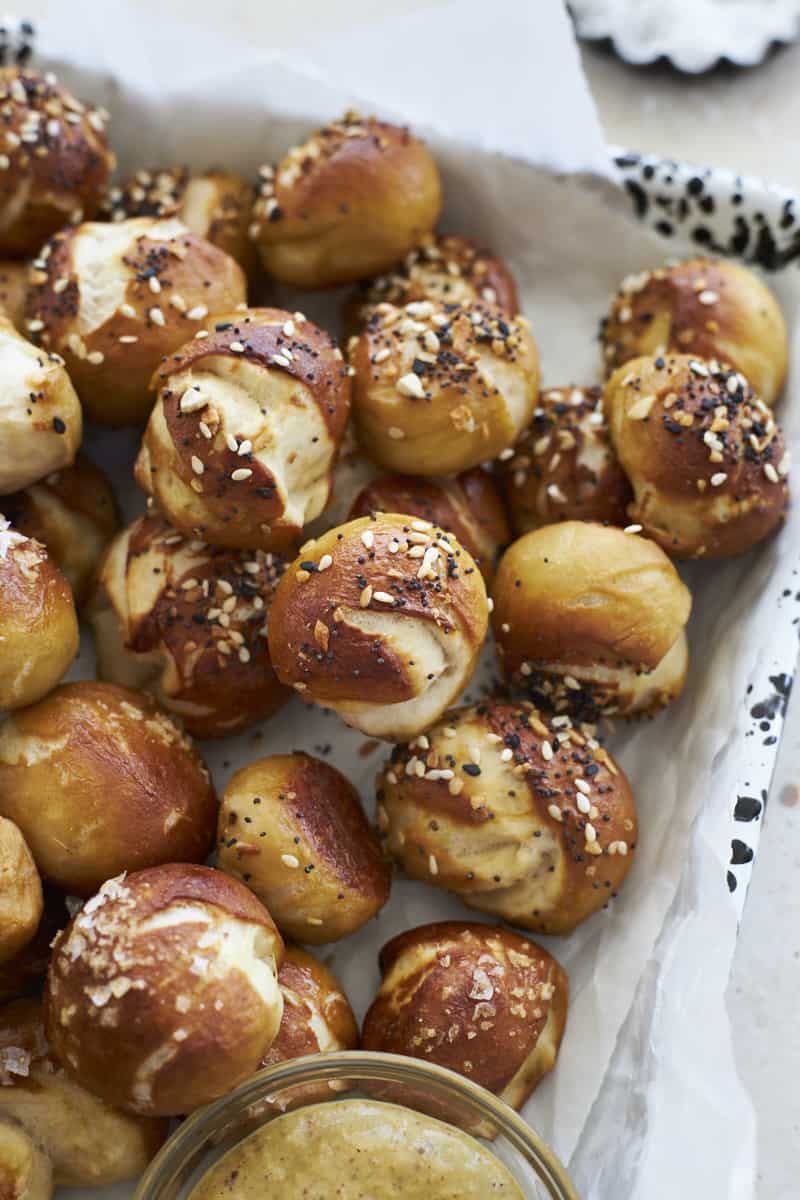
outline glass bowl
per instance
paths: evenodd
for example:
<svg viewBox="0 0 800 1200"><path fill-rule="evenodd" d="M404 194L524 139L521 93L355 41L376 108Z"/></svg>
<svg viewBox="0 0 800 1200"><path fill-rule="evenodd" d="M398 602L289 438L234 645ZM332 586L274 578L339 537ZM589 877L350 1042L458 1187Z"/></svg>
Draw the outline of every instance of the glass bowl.
<svg viewBox="0 0 800 1200"><path fill-rule="evenodd" d="M347 1051L294 1059L260 1071L225 1097L196 1112L180 1126L151 1163L136 1191L135 1200L185 1200L214 1162L251 1133L287 1111L330 1100L365 1097L376 1103L388 1102L411 1108L407 1098L417 1095L416 1109L430 1107L436 1118L463 1130L480 1130L479 1142L505 1164L526 1200L580 1200L559 1159L515 1111L489 1092L452 1071L414 1058L364 1051Z"/></svg>

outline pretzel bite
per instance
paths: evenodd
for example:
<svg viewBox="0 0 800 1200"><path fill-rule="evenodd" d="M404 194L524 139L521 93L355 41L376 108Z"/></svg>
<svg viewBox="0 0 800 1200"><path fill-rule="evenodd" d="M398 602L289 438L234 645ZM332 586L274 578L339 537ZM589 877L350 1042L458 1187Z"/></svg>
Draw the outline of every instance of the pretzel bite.
<svg viewBox="0 0 800 1200"><path fill-rule="evenodd" d="M6 261L0 263L0 314L6 317L17 330L23 330L24 324L27 290L28 269L26 264Z"/></svg>
<svg viewBox="0 0 800 1200"><path fill-rule="evenodd" d="M742 553L768 536L784 519L789 497L787 478L791 461L780 429L766 404L756 395L742 374L713 360L705 362L684 354L632 360L616 371L606 386L605 402L614 446L635 493L628 514L674 558L718 558Z"/></svg>
<svg viewBox="0 0 800 1200"><path fill-rule="evenodd" d="M249 276L254 272L257 254L248 233L255 193L249 183L236 172L213 168L194 174L187 167L141 169L122 184L109 188L102 208L112 222L143 216L160 218L177 217L193 233L205 239L235 259Z"/></svg>
<svg viewBox="0 0 800 1200"><path fill-rule="evenodd" d="M105 1186L137 1178L166 1138L166 1122L132 1115L113 1108L71 1079L51 1054L44 1031L42 1009L38 1000L24 1000L0 1008L0 1119L19 1123L42 1149L52 1165L53 1181L60 1186Z"/></svg>
<svg viewBox="0 0 800 1200"><path fill-rule="evenodd" d="M510 541L511 536L504 508L488 473L476 467L452 479L427 479L411 476L385 476L377 478L363 488L354 502L350 516L355 518L379 512L396 512L423 519L452 533L477 562L488 588L491 583L499 551Z"/></svg>
<svg viewBox="0 0 800 1200"><path fill-rule="evenodd" d="M531 423L512 448L500 455L496 468L517 536L559 520L587 520L622 526L627 525L626 508L632 497L631 487L610 444L609 431L603 415L601 389L568 387L542 391Z"/></svg>
<svg viewBox="0 0 800 1200"><path fill-rule="evenodd" d="M441 186L438 169L426 146L406 129L350 112L342 119L315 132L306 142L291 149L277 167L268 164L260 169L259 194L254 206L251 233L267 271L278 281L303 288L321 288L359 280L386 270L412 250L434 228L441 210Z"/></svg>
<svg viewBox="0 0 800 1200"><path fill-rule="evenodd" d="M767 405L774 405L782 389L787 369L788 345L785 321L777 299L753 271L734 262L700 257L624 279L603 328L604 351L608 373L630 360L648 355L689 354L702 359L718 359L742 373Z"/></svg>
<svg viewBox="0 0 800 1200"><path fill-rule="evenodd" d="M86 599L95 572L105 547L118 527L117 508L110 482L104 472L80 453L73 464L50 474L22 491L4 498L2 504L7 517L18 530L44 544L51 558L67 577L78 605Z"/></svg>
<svg viewBox="0 0 800 1200"><path fill-rule="evenodd" d="M114 426L145 422L153 403L149 388L152 374L162 359L193 338L203 338L215 313L231 310L246 301L245 275L229 255L196 235L177 219L139 218L113 223L88 222L56 233L33 263L27 302L27 329L43 347L62 356L87 416L93 421Z"/></svg>
<svg viewBox="0 0 800 1200"><path fill-rule="evenodd" d="M33 703L52 689L65 674L78 650L79 634L73 597L67 579L50 559L44 547L13 528L0 513L0 687L0 710L14 709Z"/></svg>
<svg viewBox="0 0 800 1200"><path fill-rule="evenodd" d="M121 871L173 861L203 861L212 844L218 808L209 775L191 742L148 696L112 684L83 681L63 684L42 701L8 718L0 727L0 813L19 824L41 873L72 895L90 896L104 880Z"/></svg>
<svg viewBox="0 0 800 1200"><path fill-rule="evenodd" d="M0 1117L0 1195L5 1200L49 1200L53 1193L52 1165L44 1152L21 1126Z"/></svg>
<svg viewBox="0 0 800 1200"><path fill-rule="evenodd" d="M159 395L146 430L135 470L136 480L177 528L193 530L213 544L247 548L284 549L324 507L331 492L333 468L349 414L350 382L342 356L331 337L301 315L265 308L221 315L209 336L182 347L160 366L153 381Z"/></svg>
<svg viewBox="0 0 800 1200"><path fill-rule="evenodd" d="M350 1004L333 972L301 948L287 944L283 962L278 973L278 982L283 998L283 1016L277 1036L262 1060L262 1067L313 1054L355 1049L359 1042L358 1028Z"/></svg>
<svg viewBox="0 0 800 1200"><path fill-rule="evenodd" d="M380 514L338 526L305 546L278 586L271 611L268 634L271 657L279 679L308 699L335 710L349 724L370 736L397 739L415 736L437 719L470 680L486 634L488 607L483 580L471 557L452 536L428 522L395 514Z"/></svg>
<svg viewBox="0 0 800 1200"><path fill-rule="evenodd" d="M493 591L493 626L498 656L508 679L538 705L591 723L601 715L630 715L653 711L676 697L682 689L688 668L688 649L684 630L691 608L691 595L665 554L656 543L617 529L589 523L572 521L546 526L523 536L511 545L499 563Z"/></svg>
<svg viewBox="0 0 800 1200"><path fill-rule="evenodd" d="M272 669L266 635L266 621L272 597L286 565L284 560L271 552L216 549L182 534L159 517L143 517L121 532L112 542L101 565L96 588L87 607L87 616L95 628L98 675L113 682L146 689L196 737L211 738L229 735L272 715L291 695L278 681Z"/></svg>
<svg viewBox="0 0 800 1200"><path fill-rule="evenodd" d="M72 1077L108 1102L141 1115L174 1115L186 1113L227 1093L255 1071L277 1034L284 1007L276 976L283 956L283 943L266 909L245 886L219 871L196 865L168 864L107 881L56 940L45 995L45 1020L48 1039L56 1056Z"/></svg>
<svg viewBox="0 0 800 1200"><path fill-rule="evenodd" d="M379 825L388 850L408 875L457 894L467 905L542 934L567 934L615 895L627 875L637 835L636 807L626 776L604 749L572 727L569 717L544 715L531 706L491 701L449 712L423 737L396 748L377 780Z"/></svg>
<svg viewBox="0 0 800 1200"><path fill-rule="evenodd" d="M18 827L11 821L0 816L0 963L5 963L14 958L35 936L43 911L43 899L41 881L28 845Z"/></svg>
<svg viewBox="0 0 800 1200"><path fill-rule="evenodd" d="M418 301L402 308L380 305L351 349L351 361L355 371L353 402L357 434L365 452L380 465L391 470L418 475L454 474L496 456L516 438L532 416L538 392L538 353L524 317L513 318L483 303L467 306Z"/></svg>
<svg viewBox="0 0 800 1200"><path fill-rule="evenodd" d="M447 304L454 303L468 306L480 301L496 306L513 318L520 311L515 282L507 265L487 248L462 236L452 235L429 235L388 273L363 283L345 311L349 333L359 333L369 320L376 306L385 302L399 307L413 301L433 300Z"/></svg>
<svg viewBox="0 0 800 1200"><path fill-rule="evenodd" d="M0 478L0 496L16 491L71 463L74 459L82 438L82 416L79 401L60 359L37 348L20 335L8 319L0 315Z"/></svg>
<svg viewBox="0 0 800 1200"><path fill-rule="evenodd" d="M264 757L235 773L226 790L219 814L217 866L245 882L268 908L283 935L310 944L330 943L354 932L374 916L389 898L390 871L363 811L356 790L344 776L332 766L301 752Z"/></svg>
<svg viewBox="0 0 800 1200"><path fill-rule="evenodd" d="M361 1036L363 1049L407 1055L450 1068L492 1092L519 1110L545 1074L554 1066L566 1022L568 1002L568 978L559 964L543 948L511 931L479 923L454 921L424 925L401 934L383 946L379 959L383 980L365 1019Z"/></svg>
<svg viewBox="0 0 800 1200"><path fill-rule="evenodd" d="M36 253L48 237L66 224L95 214L115 159L107 144L105 128L108 116L102 109L89 108L80 102L49 73L43 76L26 68L0 67L0 101L3 113L3 152L0 156L0 257L23 258Z"/></svg>

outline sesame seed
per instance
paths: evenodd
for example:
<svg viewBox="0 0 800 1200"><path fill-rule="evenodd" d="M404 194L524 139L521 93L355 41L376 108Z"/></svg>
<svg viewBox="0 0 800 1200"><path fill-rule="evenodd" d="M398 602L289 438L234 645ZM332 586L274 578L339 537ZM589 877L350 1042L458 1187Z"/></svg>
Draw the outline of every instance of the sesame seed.
<svg viewBox="0 0 800 1200"><path fill-rule="evenodd" d="M566 503L567 499L560 487L556 484L549 484L546 490L549 497L559 503Z"/></svg>
<svg viewBox="0 0 800 1200"><path fill-rule="evenodd" d="M281 861L286 867L294 869L300 867L300 861L294 854L281 854Z"/></svg>
<svg viewBox="0 0 800 1200"><path fill-rule="evenodd" d="M395 597L384 591L375 591L373 594L373 598L378 602L390 604L394 604Z"/></svg>
<svg viewBox="0 0 800 1200"><path fill-rule="evenodd" d="M550 761L554 757L552 747L549 741L546 740L541 743L541 752L543 757L546 761Z"/></svg>
<svg viewBox="0 0 800 1200"><path fill-rule="evenodd" d="M161 285L157 277L154 275L150 277L148 282L150 290L155 294L161 293Z"/></svg>
<svg viewBox="0 0 800 1200"><path fill-rule="evenodd" d="M0 154L0 169L4 170L8 169L10 165L10 161L9 157L5 154Z"/></svg>
<svg viewBox="0 0 800 1200"><path fill-rule="evenodd" d="M179 311L185 312L187 306L185 301L180 293L173 293L169 299L169 304Z"/></svg>
<svg viewBox="0 0 800 1200"><path fill-rule="evenodd" d="M235 482L239 482L247 480L252 476L253 472L250 468L238 468L231 473L231 479Z"/></svg>
<svg viewBox="0 0 800 1200"><path fill-rule="evenodd" d="M464 781L459 778L454 778L448 781L448 792L452 795L459 795L464 787Z"/></svg>
<svg viewBox="0 0 800 1200"><path fill-rule="evenodd" d="M371 549L374 544L374 533L370 530L365 530L361 535L361 541L367 549Z"/></svg>
<svg viewBox="0 0 800 1200"><path fill-rule="evenodd" d="M157 306L153 306L148 311L148 315L153 323L159 326L165 326L166 322L162 310Z"/></svg>
<svg viewBox="0 0 800 1200"><path fill-rule="evenodd" d="M778 464L777 471L780 476L784 476L789 473L791 462L790 452L786 451Z"/></svg>
<svg viewBox="0 0 800 1200"><path fill-rule="evenodd" d="M373 588L368 584L361 592L359 598L360 607L365 608L369 606L373 593Z"/></svg>
<svg viewBox="0 0 800 1200"><path fill-rule="evenodd" d="M45 328L45 324L43 320L39 319L32 319L27 321L27 327L30 332L39 332Z"/></svg>
<svg viewBox="0 0 800 1200"><path fill-rule="evenodd" d="M189 387L183 394L180 401L180 410L184 413L191 413L203 409L208 403L207 398L203 392L197 387Z"/></svg>
<svg viewBox="0 0 800 1200"><path fill-rule="evenodd" d="M240 443L238 450L238 456L246 456L252 452L252 440L246 439Z"/></svg>
<svg viewBox="0 0 800 1200"><path fill-rule="evenodd" d="M243 353L245 348L241 342L237 341L232 341L229 348L231 352L236 353Z"/></svg>
<svg viewBox="0 0 800 1200"><path fill-rule="evenodd" d="M195 474L202 475L205 469L203 462L198 457L193 455L191 458L191 467Z"/></svg>
<svg viewBox="0 0 800 1200"><path fill-rule="evenodd" d="M375 353L372 357L372 362L375 364L379 364L389 358L391 353L390 348L385 347L375 352Z"/></svg>
<svg viewBox="0 0 800 1200"><path fill-rule="evenodd" d="M208 425L204 421L200 421L198 425L199 431L203 437L209 440L212 439L213 435L211 430Z"/></svg>
<svg viewBox="0 0 800 1200"><path fill-rule="evenodd" d="M330 554L324 554L320 559L318 565L318 570L321 571L327 570L332 565L333 559Z"/></svg>
<svg viewBox="0 0 800 1200"><path fill-rule="evenodd" d="M727 473L723 472L717 472L711 476L710 481L712 487L718 487L725 483L727 479Z"/></svg>
<svg viewBox="0 0 800 1200"><path fill-rule="evenodd" d="M424 390L419 376L412 372L410 372L399 379L396 384L396 389L401 395L412 398L420 399L424 399Z"/></svg>
<svg viewBox="0 0 800 1200"><path fill-rule="evenodd" d="M774 466L770 463L766 463L763 468L764 474L769 481L773 483L778 483L780 478Z"/></svg>
<svg viewBox="0 0 800 1200"><path fill-rule="evenodd" d="M293 321L289 318L282 327L283 334L287 337L293 337L295 333L295 326Z"/></svg>
<svg viewBox="0 0 800 1200"><path fill-rule="evenodd" d="M271 356L271 362L276 365L289 368L290 364L290 360L283 354L275 354Z"/></svg>
<svg viewBox="0 0 800 1200"><path fill-rule="evenodd" d="M627 856L629 847L626 841L621 840L616 843L617 847L617 853L624 857Z"/></svg>
<svg viewBox="0 0 800 1200"><path fill-rule="evenodd" d="M105 355L100 351L92 351L87 356L88 363L95 365L99 365L103 363Z"/></svg>
<svg viewBox="0 0 800 1200"><path fill-rule="evenodd" d="M203 320L208 314L208 310L206 306L202 305L197 305L190 309L187 314L187 317L192 320Z"/></svg>
<svg viewBox="0 0 800 1200"><path fill-rule="evenodd" d="M390 426L387 431L390 438L394 440L400 440L405 438L405 432L397 426Z"/></svg>
<svg viewBox="0 0 800 1200"><path fill-rule="evenodd" d="M719 299L719 294L712 290L704 290L698 294L697 298L700 303L704 305L714 305Z"/></svg>
<svg viewBox="0 0 800 1200"><path fill-rule="evenodd" d="M513 756L513 751L509 748L505 748L501 753L500 757L502 762L507 762L511 760Z"/></svg>
<svg viewBox="0 0 800 1200"><path fill-rule="evenodd" d="M438 863L436 857L432 854L429 855L428 863L429 871L431 875L437 875L439 870Z"/></svg>
<svg viewBox="0 0 800 1200"><path fill-rule="evenodd" d="M547 809L548 814L556 821L562 821L562 811L556 804L550 804Z"/></svg>
<svg viewBox="0 0 800 1200"><path fill-rule="evenodd" d="M597 841L597 834L595 828L591 823L587 823L584 830L585 840L590 843Z"/></svg>
<svg viewBox="0 0 800 1200"><path fill-rule="evenodd" d="M627 534L637 534L641 532L643 528L641 524L632 524L624 527L623 532Z"/></svg>
<svg viewBox="0 0 800 1200"><path fill-rule="evenodd" d="M584 794L578 793L576 797L576 803L579 810L582 814L587 815L591 809L591 804Z"/></svg>
<svg viewBox="0 0 800 1200"><path fill-rule="evenodd" d="M413 520L411 523L411 529L417 532L427 532L432 528L430 522L418 520Z"/></svg>

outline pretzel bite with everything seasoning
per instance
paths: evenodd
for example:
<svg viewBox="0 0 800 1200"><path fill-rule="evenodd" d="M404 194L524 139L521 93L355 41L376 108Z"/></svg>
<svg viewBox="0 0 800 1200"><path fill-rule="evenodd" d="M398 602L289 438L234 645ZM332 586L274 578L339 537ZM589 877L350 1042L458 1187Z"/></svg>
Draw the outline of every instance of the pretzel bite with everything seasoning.
<svg viewBox="0 0 800 1200"><path fill-rule="evenodd" d="M235 172L213 168L195 174L185 167L167 168L141 169L120 185L109 188L103 204L103 211L112 222L143 216L160 218L177 217L191 231L234 258L248 276L254 272L257 255L248 231L256 192L243 177Z"/></svg>
<svg viewBox="0 0 800 1200"><path fill-rule="evenodd" d="M33 703L52 689L64 675L78 651L79 633L73 597L66 578L51 560L41 544L12 528L7 520L0 514L0 686L0 710L14 709Z"/></svg>
<svg viewBox="0 0 800 1200"><path fill-rule="evenodd" d="M283 1016L277 1036L262 1060L261 1066L265 1067L308 1055L355 1049L359 1042L358 1028L350 1004L333 972L300 947L286 945L284 958L278 973L278 982L283 998ZM325 1087L323 1091L330 1095L330 1087Z"/></svg>
<svg viewBox="0 0 800 1200"><path fill-rule="evenodd" d="M115 159L108 147L105 128L109 115L102 110L88 107L75 98L49 73L43 76L34 71L13 67L0 68L0 101L3 113L4 142L0 162L0 257L23 258L37 252L49 236L69 222L73 223L92 216L97 210Z"/></svg>
<svg viewBox="0 0 800 1200"><path fill-rule="evenodd" d="M741 372L767 405L773 405L782 391L788 363L788 341L783 313L773 294L753 271L734 262L701 257L628 277L622 283L603 328L604 353L608 373L630 360L648 355L687 354L704 359L719 359Z"/></svg>
<svg viewBox="0 0 800 1200"><path fill-rule="evenodd" d="M0 1117L0 1194L7 1200L50 1200L53 1194L52 1166L46 1154L20 1125Z"/></svg>
<svg viewBox="0 0 800 1200"><path fill-rule="evenodd" d="M555 959L538 945L510 931L480 923L451 921L424 925L400 934L385 945L380 954L382 984L365 1018L362 1033L363 1049L406 1055L449 1068L484 1087L519 1110L545 1074L554 1066L566 1023L569 985L567 975Z"/></svg>
<svg viewBox="0 0 800 1200"><path fill-rule="evenodd" d="M691 608L691 595L662 549L655 542L618 529L585 522L570 521L547 526L520 537L503 555L495 578L492 621L498 656L507 678L540 706L590 722L602 715L631 715L654 711L680 694L689 668L685 628Z"/></svg>
<svg viewBox="0 0 800 1200"><path fill-rule="evenodd" d="M0 964L4 964L19 954L34 938L43 912L43 897L41 881L29 848L19 828L10 820L0 817Z"/></svg>
<svg viewBox="0 0 800 1200"><path fill-rule="evenodd" d="M349 333L359 333L379 303L388 303L401 307L409 302L427 300L468 305L481 301L499 308L512 318L520 311L515 283L509 268L487 248L460 235L439 235L430 235L388 273L363 283L346 309L346 321Z"/></svg>
<svg viewBox="0 0 800 1200"><path fill-rule="evenodd" d="M602 389L569 387L542 391L531 424L511 448L500 455L496 469L517 535L556 521L578 519L623 526L627 524L626 507L632 497L631 487L612 448L602 406Z"/></svg>
<svg viewBox="0 0 800 1200"><path fill-rule="evenodd" d="M19 492L3 498L2 503L6 516L17 529L45 545L51 558L66 575L78 605L85 600L102 553L118 526L116 501L108 478L103 471L80 453L73 464L50 474Z"/></svg>
<svg viewBox="0 0 800 1200"><path fill-rule="evenodd" d="M25 309L26 305L28 268L25 263L8 262L0 262L0 314L6 317L17 330L22 331L24 327Z"/></svg>
<svg viewBox="0 0 800 1200"><path fill-rule="evenodd" d="M279 679L299 692L303 698L333 709L349 724L371 736L395 740L415 736L437 719L470 680L486 634L489 610L483 580L473 559L451 535L426 521L395 514L380 514L338 526L305 546L280 583L271 609L268 635L272 661Z"/></svg>
<svg viewBox="0 0 800 1200"><path fill-rule="evenodd" d="M767 405L754 392L741 373L714 360L703 361L684 354L635 359L621 367L607 383L605 397L612 440L622 466L633 486L634 498L628 510L631 518L670 554L678 558L720 558L744 552L768 536L783 521L789 499L788 480L790 460L781 431Z"/></svg>
<svg viewBox="0 0 800 1200"><path fill-rule="evenodd" d="M531 705L492 701L450 711L424 736L396 748L377 780L379 825L388 851L410 876L457 894L465 904L542 934L568 934L615 895L627 875L637 835L636 806L626 777L604 749L573 726L569 717L543 715Z"/></svg>
<svg viewBox="0 0 800 1200"><path fill-rule="evenodd" d="M245 882L268 908L283 935L308 944L330 943L354 932L374 916L389 898L390 870L363 811L356 790L342 774L327 763L301 752L265 757L238 771L228 784L219 813L217 866Z"/></svg>
<svg viewBox="0 0 800 1200"><path fill-rule="evenodd" d="M496 456L516 438L532 416L538 393L538 352L524 317L510 318L500 310L480 303L468 306L419 301L400 307L379 305L361 336L352 344L350 359L355 371L353 402L356 431L364 451L380 465L391 470L416 475L440 475L460 472Z"/></svg>
<svg viewBox="0 0 800 1200"><path fill-rule="evenodd" d="M239 265L227 254L196 235L177 219L136 218L115 224L90 222L66 229L51 238L33 264L27 303L27 329L43 347L62 356L89 420L115 426L145 422L152 406L151 377L161 360L195 337L204 337L214 313L231 310L246 301L245 277Z"/></svg>
<svg viewBox="0 0 800 1200"><path fill-rule="evenodd" d="M153 381L159 395L146 430L135 470L136 480L177 528L194 530L214 545L269 549L286 548L323 509L331 493L333 469L349 415L350 381L342 356L331 337L301 315L268 308L221 315L206 338L189 343L160 365Z"/></svg>
<svg viewBox="0 0 800 1200"><path fill-rule="evenodd" d="M37 348L24 338L5 317L0 316L0 496L18 490L71 463L74 459L82 438L82 416L80 403L60 358Z"/></svg>
<svg viewBox="0 0 800 1200"><path fill-rule="evenodd" d="M166 1138L167 1126L164 1121L130 1115L110 1106L69 1077L50 1051L44 1030L42 1008L38 1000L23 1000L0 1008L0 1120L12 1121L29 1134L51 1162L54 1182L60 1186L106 1186L137 1178Z"/></svg>
<svg viewBox="0 0 800 1200"><path fill-rule="evenodd" d="M284 560L271 552L216 549L181 533L159 517L143 517L121 532L109 547L99 572L97 586L86 611L95 631L98 671L102 678L147 690L197 738L225 737L272 715L291 695L279 684L271 665L266 634L269 605L286 564Z"/></svg>
<svg viewBox="0 0 800 1200"><path fill-rule="evenodd" d="M198 865L168 864L107 881L56 940L45 995L45 1029L54 1054L72 1077L109 1103L142 1115L168 1116L187 1113L227 1093L255 1071L278 1033L284 1007L276 976L283 956L283 943L266 909L245 886L219 871Z"/></svg>
<svg viewBox="0 0 800 1200"><path fill-rule="evenodd" d="M266 165L260 169L259 189L250 230L266 270L277 281L303 288L322 288L359 280L391 268L433 230L441 211L441 183L436 165L425 144L403 128L351 112L314 133L306 142L291 149L278 166Z"/></svg>
<svg viewBox="0 0 800 1200"><path fill-rule="evenodd" d="M0 814L18 823L42 875L71 895L90 896L102 882L117 873L172 861L203 861L212 845L218 807L209 775L192 743L147 695L106 683L82 681L64 684L38 703L9 717L0 727Z"/></svg>
<svg viewBox="0 0 800 1200"><path fill-rule="evenodd" d="M452 533L477 562L488 588L492 580L499 550L509 542L511 535L504 508L489 474L477 467L452 479L428 479L411 476L381 476L363 488L354 502L350 516L356 518L378 512L398 512L421 518Z"/></svg>

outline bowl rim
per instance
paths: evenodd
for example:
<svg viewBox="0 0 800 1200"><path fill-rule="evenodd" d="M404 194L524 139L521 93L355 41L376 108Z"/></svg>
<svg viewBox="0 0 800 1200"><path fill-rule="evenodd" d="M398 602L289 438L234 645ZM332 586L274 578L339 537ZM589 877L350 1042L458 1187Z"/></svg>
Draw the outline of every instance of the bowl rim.
<svg viewBox="0 0 800 1200"><path fill-rule="evenodd" d="M150 1163L137 1185L134 1200L158 1200L163 1177L174 1172L197 1141L213 1131L228 1115L234 1105L244 1108L262 1098L266 1091L289 1084L298 1086L340 1076L347 1073L399 1083L432 1081L478 1108L481 1116L492 1120L514 1148L535 1167L552 1200L581 1200L556 1153L514 1109L480 1085L445 1067L412 1057L365 1050L348 1050L317 1054L286 1060L258 1071L226 1095L191 1114L170 1136Z"/></svg>

